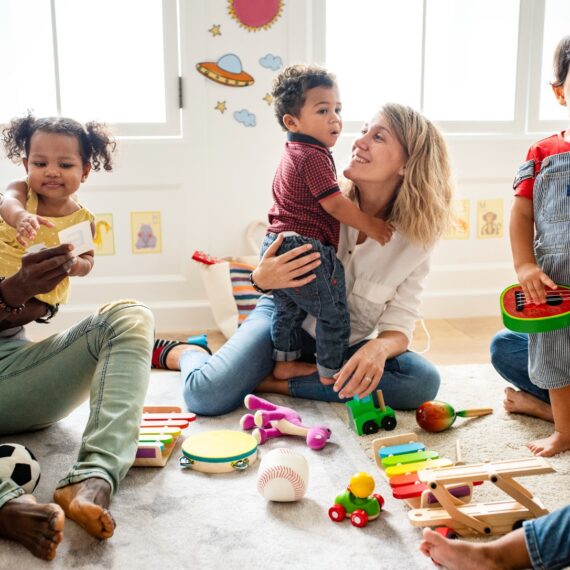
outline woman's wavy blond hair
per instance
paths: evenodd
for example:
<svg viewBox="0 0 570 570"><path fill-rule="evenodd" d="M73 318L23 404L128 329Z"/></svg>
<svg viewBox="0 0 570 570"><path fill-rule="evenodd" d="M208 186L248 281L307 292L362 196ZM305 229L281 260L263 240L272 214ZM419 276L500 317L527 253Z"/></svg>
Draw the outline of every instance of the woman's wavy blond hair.
<svg viewBox="0 0 570 570"><path fill-rule="evenodd" d="M451 220L453 185L449 156L445 141L439 129L421 114L410 107L394 103L387 103L378 111L387 119L392 131L404 150L406 158L404 175L400 186L389 209L388 218L411 242L427 247L433 245L447 228ZM358 189L353 182L347 181L344 190L350 198L358 200Z"/></svg>

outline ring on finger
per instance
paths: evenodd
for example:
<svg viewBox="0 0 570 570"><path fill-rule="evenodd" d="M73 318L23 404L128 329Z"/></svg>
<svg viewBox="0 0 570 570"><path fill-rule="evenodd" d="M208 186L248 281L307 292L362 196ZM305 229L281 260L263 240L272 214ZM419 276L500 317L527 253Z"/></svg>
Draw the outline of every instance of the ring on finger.
<svg viewBox="0 0 570 570"><path fill-rule="evenodd" d="M363 380L368 383L372 382L372 378L369 376L365 376Z"/></svg>

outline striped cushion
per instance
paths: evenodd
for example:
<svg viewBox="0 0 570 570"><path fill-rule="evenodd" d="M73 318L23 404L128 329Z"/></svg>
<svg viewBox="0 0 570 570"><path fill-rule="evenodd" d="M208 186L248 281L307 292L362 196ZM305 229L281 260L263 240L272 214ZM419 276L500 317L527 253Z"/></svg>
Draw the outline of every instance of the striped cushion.
<svg viewBox="0 0 570 570"><path fill-rule="evenodd" d="M252 310L254 309L261 294L256 291L251 284L249 277L251 273L256 267L248 264L238 262L230 261L230 275L233 295L238 309L238 326L240 326Z"/></svg>

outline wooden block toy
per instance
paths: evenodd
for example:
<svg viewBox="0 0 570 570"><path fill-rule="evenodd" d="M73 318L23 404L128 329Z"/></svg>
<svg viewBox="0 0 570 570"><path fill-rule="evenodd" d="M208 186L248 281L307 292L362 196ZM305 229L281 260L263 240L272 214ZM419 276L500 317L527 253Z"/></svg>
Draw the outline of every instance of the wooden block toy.
<svg viewBox="0 0 570 570"><path fill-rule="evenodd" d="M428 451L422 450L416 452L397 455L392 455L381 459L381 463L384 468L390 467L392 466L420 462L439 458L439 454L434 451Z"/></svg>
<svg viewBox="0 0 570 570"><path fill-rule="evenodd" d="M385 473L389 478L395 475L400 475L408 473L417 472L421 470L428 470L438 468L453 466L453 461L446 458L437 458L439 459L429 460L413 463L402 465L398 465L386 468Z"/></svg>
<svg viewBox="0 0 570 570"><path fill-rule="evenodd" d="M409 516L411 523L415 526L447 526L463 536L503 534L521 526L524 520L545 515L548 511L541 502L527 489L514 479L519 476L538 475L555 472L545 458L537 457L471 464L433 470L423 470L418 473L420 481L427 485L429 493L433 494L439 503L440 507L421 508L410 511ZM513 500L463 504L451 495L449 488L451 484L468 483L479 480L489 481L510 496Z"/></svg>
<svg viewBox="0 0 570 570"><path fill-rule="evenodd" d="M182 444L183 457L178 461L182 467L187 467L193 470L210 473L220 473L244 470L257 460L257 441L252 435L240 431L226 430L221 430L202 433L188 437Z"/></svg>
<svg viewBox="0 0 570 570"><path fill-rule="evenodd" d="M183 413L180 407L174 406L143 407L143 416L140 424L139 439L136 458L132 466L141 467L164 467L169 459L182 432L190 423L196 419L196 415L189 412Z"/></svg>

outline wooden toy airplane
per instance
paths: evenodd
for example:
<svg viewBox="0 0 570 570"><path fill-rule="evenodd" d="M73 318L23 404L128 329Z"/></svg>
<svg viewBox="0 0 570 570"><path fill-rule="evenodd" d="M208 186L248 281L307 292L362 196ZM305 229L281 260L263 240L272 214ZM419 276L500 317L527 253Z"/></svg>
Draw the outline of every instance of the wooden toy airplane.
<svg viewBox="0 0 570 570"><path fill-rule="evenodd" d="M436 507L428 507L422 496L422 508L414 509L409 513L410 522L415 526L446 526L463 536L503 534L520 527L524 520L542 516L548 512L537 497L533 497L532 493L514 479L519 476L537 475L555 472L547 460L541 457L531 457L521 459L471 464L441 469L420 471L419 476L420 481L426 484L429 490L440 504ZM455 483L469 483L480 480L488 480L510 496L513 500L463 504L450 494L448 486Z"/></svg>
<svg viewBox="0 0 570 570"><path fill-rule="evenodd" d="M164 467L170 457L178 439L182 433L183 429L187 428L190 422L195 421L196 415L190 412L182 413L181 408L174 406L156 406L154 407L144 407L142 420L140 424L139 441L136 458L133 465L139 467Z"/></svg>

